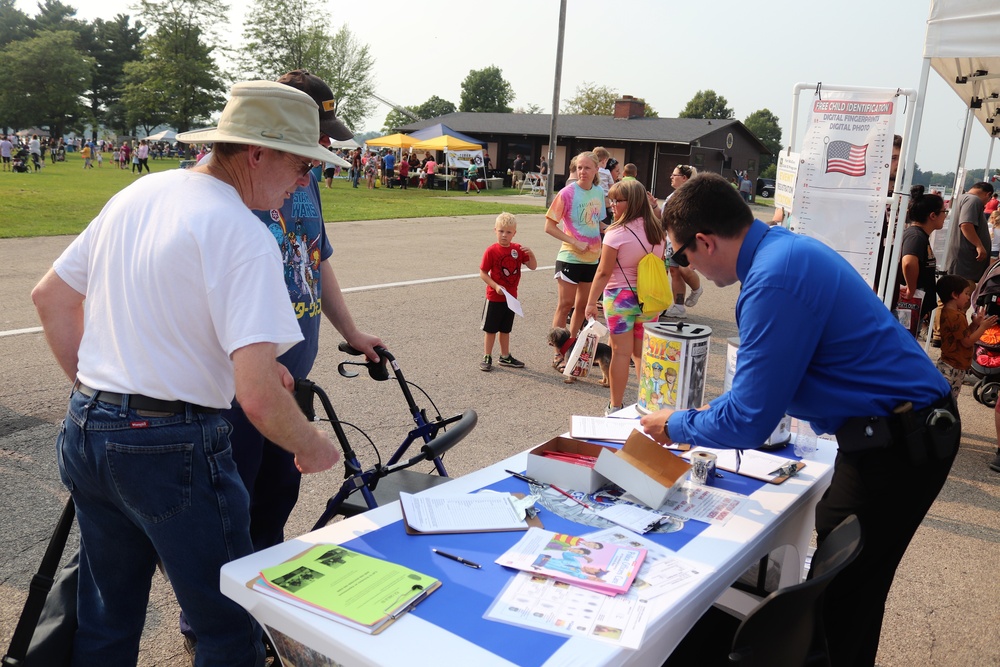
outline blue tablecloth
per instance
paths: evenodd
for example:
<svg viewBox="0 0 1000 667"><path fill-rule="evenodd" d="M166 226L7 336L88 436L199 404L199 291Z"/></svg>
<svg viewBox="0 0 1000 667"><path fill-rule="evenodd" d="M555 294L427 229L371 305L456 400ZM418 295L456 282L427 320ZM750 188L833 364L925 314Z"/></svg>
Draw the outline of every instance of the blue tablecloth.
<svg viewBox="0 0 1000 667"><path fill-rule="evenodd" d="M483 615L513 575L513 571L496 564L494 560L521 538L522 532L509 532L411 536L406 533L401 520L343 544L348 548L397 563L440 579L444 585L411 613L518 665L533 667L542 665L569 638L486 620ZM680 549L709 525L689 520L679 532L646 534L647 538L675 551ZM545 529L575 535L593 532L594 527L581 525L544 511L540 516ZM748 495L762 487L763 482L724 472L724 477L717 480L719 488ZM508 492L525 492L528 484L513 478L508 478L485 488ZM474 569L433 554L432 548L441 549L482 565L482 569ZM415 647L415 650L433 650L433 647Z"/></svg>

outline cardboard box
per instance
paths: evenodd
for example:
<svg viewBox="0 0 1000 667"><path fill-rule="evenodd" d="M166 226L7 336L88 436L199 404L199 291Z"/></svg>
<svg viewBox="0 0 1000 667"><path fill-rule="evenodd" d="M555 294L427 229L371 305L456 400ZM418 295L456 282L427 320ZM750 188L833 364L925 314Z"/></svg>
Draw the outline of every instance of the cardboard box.
<svg viewBox="0 0 1000 667"><path fill-rule="evenodd" d="M565 490L573 490L585 493L591 493L607 483L607 479L592 468L544 457L543 453L547 451L560 451L597 457L610 448L588 442L560 436L552 439L530 451L527 458L527 475L539 481L553 484Z"/></svg>
<svg viewBox="0 0 1000 667"><path fill-rule="evenodd" d="M638 432L633 432L620 451L601 451L595 469L599 473L654 510L660 508L674 490L682 484L691 466L685 461L646 436Z"/></svg>

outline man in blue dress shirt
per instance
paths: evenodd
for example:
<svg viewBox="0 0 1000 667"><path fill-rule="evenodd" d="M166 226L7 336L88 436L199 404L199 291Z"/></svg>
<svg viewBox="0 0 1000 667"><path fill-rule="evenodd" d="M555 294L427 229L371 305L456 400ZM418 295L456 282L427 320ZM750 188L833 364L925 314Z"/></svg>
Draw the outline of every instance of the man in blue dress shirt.
<svg viewBox="0 0 1000 667"><path fill-rule="evenodd" d="M828 588L824 618L834 665L874 665L885 602L897 566L912 537L945 482L956 454L962 430L948 384L913 338L896 320L851 265L823 243L756 220L741 196L720 175L700 174L679 190L666 206L664 219L679 265L692 267L719 286L742 283L735 311L742 345L732 388L702 410L660 410L641 419L645 432L661 443L679 442L708 447L755 448L763 444L784 413L810 422L818 432L836 433L839 448L832 483L816 509L816 527L820 544L845 517L856 513L862 526L864 545L860 556Z"/></svg>

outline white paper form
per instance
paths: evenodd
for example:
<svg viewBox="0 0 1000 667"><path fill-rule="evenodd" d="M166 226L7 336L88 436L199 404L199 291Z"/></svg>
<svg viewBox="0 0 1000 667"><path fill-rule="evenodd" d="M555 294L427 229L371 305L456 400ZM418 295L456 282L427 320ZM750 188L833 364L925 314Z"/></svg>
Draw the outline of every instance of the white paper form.
<svg viewBox="0 0 1000 667"><path fill-rule="evenodd" d="M513 296L505 289L503 293L505 297L508 308L518 316L524 317L523 309L517 298Z"/></svg>
<svg viewBox="0 0 1000 667"><path fill-rule="evenodd" d="M749 500L747 496L705 486L684 484L685 486L675 491L658 511L669 513L684 519L692 519L712 524L723 525L729 521L734 514L738 513Z"/></svg>
<svg viewBox="0 0 1000 667"><path fill-rule="evenodd" d="M478 494L443 497L417 497L408 493L400 492L400 501L406 522L412 528L421 532L474 532L494 530L515 530L527 528L525 520L517 512L509 494Z"/></svg>
<svg viewBox="0 0 1000 667"><path fill-rule="evenodd" d="M575 438L601 440L617 442L625 442L634 430L642 431L638 419L626 418L605 418L573 415L571 419L570 436Z"/></svg>

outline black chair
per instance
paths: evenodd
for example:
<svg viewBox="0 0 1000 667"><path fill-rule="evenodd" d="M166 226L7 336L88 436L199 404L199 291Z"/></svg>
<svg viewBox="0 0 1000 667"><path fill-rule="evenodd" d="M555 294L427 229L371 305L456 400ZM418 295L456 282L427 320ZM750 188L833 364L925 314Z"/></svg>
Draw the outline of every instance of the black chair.
<svg viewBox="0 0 1000 667"><path fill-rule="evenodd" d="M856 558L861 549L861 530L857 518L852 514L832 532L813 556L809 579L802 583L779 589L766 597L742 621L714 605L701 618L666 660L663 667L721 667L735 665L746 667L800 667L804 665L829 665L827 644L822 621L822 595L833 578Z"/></svg>
<svg viewBox="0 0 1000 667"><path fill-rule="evenodd" d="M833 530L813 556L809 579L802 583L780 589L769 595L742 622L736 632L729 657L730 663L746 667L798 667L804 665L829 665L828 647L822 619L822 605L823 593L834 578L858 556L862 547L861 527L856 516L851 515Z"/></svg>

